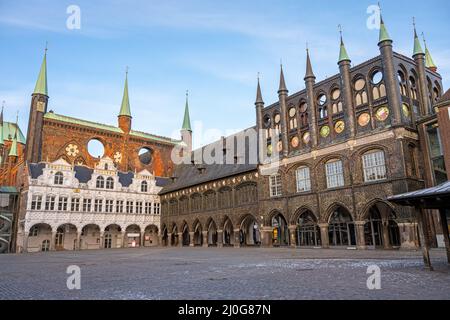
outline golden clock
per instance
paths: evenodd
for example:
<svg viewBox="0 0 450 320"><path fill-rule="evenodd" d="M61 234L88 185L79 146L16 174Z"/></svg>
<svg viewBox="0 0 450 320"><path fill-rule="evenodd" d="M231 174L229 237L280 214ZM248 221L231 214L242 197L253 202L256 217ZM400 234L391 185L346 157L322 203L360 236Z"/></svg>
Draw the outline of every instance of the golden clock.
<svg viewBox="0 0 450 320"><path fill-rule="evenodd" d="M36 108L38 112L43 112L44 114L45 110L45 102L41 101L38 101L36 105Z"/></svg>
<svg viewBox="0 0 450 320"><path fill-rule="evenodd" d="M320 135L324 138L328 137L330 133L330 131L331 131L329 126L323 126L320 130Z"/></svg>
<svg viewBox="0 0 450 320"><path fill-rule="evenodd" d="M341 133L345 130L345 125L344 121L340 121L342 120L336 122L334 128L336 133L340 134Z"/></svg>
<svg viewBox="0 0 450 320"><path fill-rule="evenodd" d="M310 141L310 134L311 133L307 132L303 134L302 139L304 143L304 144L308 144Z"/></svg>
<svg viewBox="0 0 450 320"><path fill-rule="evenodd" d="M299 138L295 136L295 138L294 136L291 140L291 145L293 148L297 148L299 144Z"/></svg>
<svg viewBox="0 0 450 320"><path fill-rule="evenodd" d="M388 118L389 114L389 110L385 105L384 107L380 107L376 112L376 116L377 120L382 122L386 120Z"/></svg>
<svg viewBox="0 0 450 320"><path fill-rule="evenodd" d="M358 118L358 124L362 127L364 127L368 125L370 121L371 117L370 117L369 113L362 113Z"/></svg>

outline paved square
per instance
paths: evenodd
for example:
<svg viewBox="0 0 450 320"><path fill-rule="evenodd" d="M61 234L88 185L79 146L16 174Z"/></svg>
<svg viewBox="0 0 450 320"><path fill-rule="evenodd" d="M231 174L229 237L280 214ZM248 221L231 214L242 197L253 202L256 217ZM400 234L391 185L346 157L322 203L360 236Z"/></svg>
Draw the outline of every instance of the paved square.
<svg viewBox="0 0 450 320"><path fill-rule="evenodd" d="M0 255L0 299L450 299L450 269L446 263L445 252L441 250L432 250L432 258L436 271L432 272L424 270L420 251L364 251L307 249L217 248L153 248L68 252L56 252L20 255ZM68 290L66 284L67 277L66 270L69 265L78 265L81 269L81 290ZM367 290L367 266L374 264L381 268L381 290Z"/></svg>

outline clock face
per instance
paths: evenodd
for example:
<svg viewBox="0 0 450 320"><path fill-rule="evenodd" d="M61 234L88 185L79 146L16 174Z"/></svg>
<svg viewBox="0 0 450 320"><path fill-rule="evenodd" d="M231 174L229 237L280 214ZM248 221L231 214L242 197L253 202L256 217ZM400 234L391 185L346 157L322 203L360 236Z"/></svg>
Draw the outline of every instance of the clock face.
<svg viewBox="0 0 450 320"><path fill-rule="evenodd" d="M274 120L276 124L280 123L281 119L281 118L280 114L277 114L274 119Z"/></svg>
<svg viewBox="0 0 450 320"><path fill-rule="evenodd" d="M329 136L330 132L330 127L328 126L323 126L320 130L320 132L321 136L325 138Z"/></svg>
<svg viewBox="0 0 450 320"><path fill-rule="evenodd" d="M291 145L293 148L297 148L299 144L299 138L297 137L293 137L291 140Z"/></svg>
<svg viewBox="0 0 450 320"><path fill-rule="evenodd" d="M289 115L292 119L296 114L296 109L295 108L291 108L289 111Z"/></svg>
<svg viewBox="0 0 450 320"><path fill-rule="evenodd" d="M273 149L271 144L267 146L267 155L270 157L272 154Z"/></svg>
<svg viewBox="0 0 450 320"><path fill-rule="evenodd" d="M376 117L378 121L384 121L388 118L389 114L389 109L386 107L380 107L376 112Z"/></svg>
<svg viewBox="0 0 450 320"><path fill-rule="evenodd" d="M344 121L337 121L335 124L334 128L336 133L340 134L341 133L345 130L345 125Z"/></svg>
<svg viewBox="0 0 450 320"><path fill-rule="evenodd" d="M307 132L303 134L302 139L304 143L304 144L308 144L310 141L310 134L311 133Z"/></svg>
<svg viewBox="0 0 450 320"><path fill-rule="evenodd" d="M408 105L404 103L402 106L402 110L405 117L409 118L410 116L410 109Z"/></svg>
<svg viewBox="0 0 450 320"><path fill-rule="evenodd" d="M41 112L45 112L45 103L42 101L38 101L36 105L37 111Z"/></svg>
<svg viewBox="0 0 450 320"><path fill-rule="evenodd" d="M368 125L370 121L371 118L369 114L367 113L362 113L358 118L358 124L362 127L364 127Z"/></svg>
<svg viewBox="0 0 450 320"><path fill-rule="evenodd" d="M277 151L280 152L283 150L282 142L280 140L277 144Z"/></svg>

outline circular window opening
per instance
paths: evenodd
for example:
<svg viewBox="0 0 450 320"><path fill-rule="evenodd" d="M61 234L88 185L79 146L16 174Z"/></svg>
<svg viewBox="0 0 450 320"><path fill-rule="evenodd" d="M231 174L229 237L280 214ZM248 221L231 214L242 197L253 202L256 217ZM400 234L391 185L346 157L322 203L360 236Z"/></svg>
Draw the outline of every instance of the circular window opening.
<svg viewBox="0 0 450 320"><path fill-rule="evenodd" d="M307 108L307 104L304 102L300 104L300 108L299 108L301 113L302 113L306 112Z"/></svg>
<svg viewBox="0 0 450 320"><path fill-rule="evenodd" d="M339 89L334 89L331 94L333 100L337 100L340 96L340 94L341 94Z"/></svg>
<svg viewBox="0 0 450 320"><path fill-rule="evenodd" d="M271 120L270 116L266 115L264 118L263 123L264 121L264 125L267 129L268 128L271 126Z"/></svg>
<svg viewBox="0 0 450 320"><path fill-rule="evenodd" d="M153 152L150 148L144 147L140 149L138 153L140 162L145 165L149 165L152 161L152 154Z"/></svg>
<svg viewBox="0 0 450 320"><path fill-rule="evenodd" d="M279 124L281 120L281 118L280 114L276 114L274 118L275 124Z"/></svg>
<svg viewBox="0 0 450 320"><path fill-rule="evenodd" d="M325 94L321 94L318 98L318 104L321 106L325 105L326 101L327 103L327 98Z"/></svg>
<svg viewBox="0 0 450 320"><path fill-rule="evenodd" d="M377 70L378 71L375 71L372 75L371 80L374 85L378 85L382 80L383 79L383 75L382 72Z"/></svg>
<svg viewBox="0 0 450 320"><path fill-rule="evenodd" d="M87 147L88 147L88 152L91 156L95 158L99 158L103 157L105 150L103 143L98 139L94 139L96 138L89 140Z"/></svg>
<svg viewBox="0 0 450 320"><path fill-rule="evenodd" d="M362 90L363 88L364 90L365 84L365 80L363 79L358 79L355 83L355 89L358 91Z"/></svg>

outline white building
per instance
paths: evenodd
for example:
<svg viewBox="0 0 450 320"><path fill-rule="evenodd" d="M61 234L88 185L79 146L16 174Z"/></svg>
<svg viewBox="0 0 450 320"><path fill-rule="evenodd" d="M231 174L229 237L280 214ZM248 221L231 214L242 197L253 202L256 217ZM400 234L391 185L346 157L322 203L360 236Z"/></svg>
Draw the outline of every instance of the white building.
<svg viewBox="0 0 450 320"><path fill-rule="evenodd" d="M156 177L146 170L136 173L125 173L117 171L112 160L104 156L94 169L83 166L72 165L62 159L49 163L29 164L29 186L23 191L22 196L26 201L22 203L17 241L17 252L32 252L54 250L75 250L148 246L155 246L159 244L160 212L160 205L158 193L163 185L167 183L167 179Z"/></svg>

